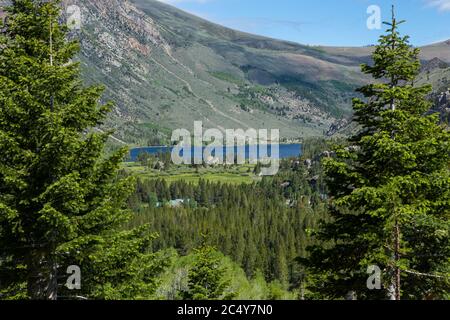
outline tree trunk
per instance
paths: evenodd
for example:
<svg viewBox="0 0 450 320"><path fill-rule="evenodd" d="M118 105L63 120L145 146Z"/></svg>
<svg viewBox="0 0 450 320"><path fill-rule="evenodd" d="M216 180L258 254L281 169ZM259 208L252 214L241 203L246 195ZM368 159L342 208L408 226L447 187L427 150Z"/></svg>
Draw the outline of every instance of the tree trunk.
<svg viewBox="0 0 450 320"><path fill-rule="evenodd" d="M28 260L28 272L27 287L28 297L33 300L57 300L57 278L56 265L48 251L40 250L35 250L30 253Z"/></svg>
<svg viewBox="0 0 450 320"><path fill-rule="evenodd" d="M394 276L395 299L396 300L401 300L401 276L400 269L398 265L398 263L400 259L400 229L399 225L398 220L396 220L394 234L394 259L395 263Z"/></svg>
<svg viewBox="0 0 450 320"><path fill-rule="evenodd" d="M352 291L354 290L350 291L349 291L346 296L345 299L348 300L357 300L357 295L356 291Z"/></svg>
<svg viewBox="0 0 450 320"><path fill-rule="evenodd" d="M387 294L389 298L389 300L396 300L395 292L395 290L396 292L395 287L393 283L395 281L392 281L392 282L388 288L388 292Z"/></svg>
<svg viewBox="0 0 450 320"><path fill-rule="evenodd" d="M305 288L304 283L305 282L301 281L300 294L300 300L305 300Z"/></svg>

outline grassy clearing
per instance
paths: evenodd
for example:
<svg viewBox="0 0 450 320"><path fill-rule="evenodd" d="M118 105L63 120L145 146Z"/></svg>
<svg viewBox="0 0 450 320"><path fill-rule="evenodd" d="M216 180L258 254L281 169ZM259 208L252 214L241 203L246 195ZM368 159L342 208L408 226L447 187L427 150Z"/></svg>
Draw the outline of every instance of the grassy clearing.
<svg viewBox="0 0 450 320"><path fill-rule="evenodd" d="M246 165L235 166L227 168L223 167L215 167L201 168L197 169L185 166L176 167L172 167L165 171L161 171L147 168L137 163L124 163L122 166L127 172L143 179L163 179L170 183L178 181L184 181L189 183L198 184L199 180L202 179L212 182L217 182L229 184L250 184L258 180L260 178L253 174L254 165L244 164Z"/></svg>

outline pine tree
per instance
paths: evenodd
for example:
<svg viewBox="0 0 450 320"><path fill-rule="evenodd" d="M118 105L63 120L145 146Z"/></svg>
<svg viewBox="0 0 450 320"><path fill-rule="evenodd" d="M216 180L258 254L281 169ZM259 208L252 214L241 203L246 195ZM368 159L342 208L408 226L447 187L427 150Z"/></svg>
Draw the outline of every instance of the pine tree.
<svg viewBox="0 0 450 320"><path fill-rule="evenodd" d="M361 130L350 139L349 145L336 148L336 156L325 160L324 165L331 197L330 212L334 220L324 225L319 234L322 244L310 248L311 256L307 263L314 272L326 278L325 285L318 290L332 297L344 297L347 292L356 292L358 298L384 298L389 295L391 299L420 299L428 297L442 297L449 288L449 266L450 246L449 242L450 186L449 163L450 147L450 134L444 126L440 126L437 115L427 115L430 105L426 98L432 86L414 86L414 81L419 71L419 49L409 46L408 37L400 36L398 28L403 21L397 21L393 12L393 17L386 35L381 36L373 55L373 66L363 65L361 70L378 80L359 89L366 99L354 99L355 119ZM383 272L383 290L369 290L366 285L368 275L367 267L376 264Z"/></svg>
<svg viewBox="0 0 450 320"><path fill-rule="evenodd" d="M117 180L117 170L126 153L124 148L108 158L102 154L109 133L95 134L91 128L101 125L112 104L98 105L103 89L99 86L86 87L81 84L79 64L72 60L79 48L78 43L66 40L67 27L58 23L60 12L60 1L15 0L7 9L8 22L0 27L0 114L0 298L57 299L58 288L66 283L66 270L69 265L78 265L81 269L81 292L64 292L69 296L82 295L88 298L127 298L148 296L155 287L154 276L163 266L147 249L151 236L145 227L130 231L116 231L131 217L125 206L126 198L133 190L133 181L129 179Z"/></svg>
<svg viewBox="0 0 450 320"><path fill-rule="evenodd" d="M195 249L195 261L193 267L189 270L188 277L188 290L180 293L184 300L208 300L231 299L235 294L227 291L231 282L226 277L226 269L221 266L222 258L217 250L210 246L206 245L204 238L201 248Z"/></svg>

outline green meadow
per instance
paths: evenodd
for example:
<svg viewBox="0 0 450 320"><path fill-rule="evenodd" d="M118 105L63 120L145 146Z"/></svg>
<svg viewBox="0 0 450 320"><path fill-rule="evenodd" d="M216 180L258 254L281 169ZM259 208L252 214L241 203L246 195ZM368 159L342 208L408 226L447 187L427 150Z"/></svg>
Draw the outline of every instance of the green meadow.
<svg viewBox="0 0 450 320"><path fill-rule="evenodd" d="M228 167L221 166L213 167L202 167L196 168L185 166L173 166L165 170L157 170L146 167L137 162L133 162L131 163L124 163L122 166L125 171L142 179L148 179L152 180L159 179L163 179L170 183L178 181L184 181L188 183L198 184L201 179L211 182L218 182L228 184L250 184L261 179L253 173L254 165L249 164L239 165Z"/></svg>

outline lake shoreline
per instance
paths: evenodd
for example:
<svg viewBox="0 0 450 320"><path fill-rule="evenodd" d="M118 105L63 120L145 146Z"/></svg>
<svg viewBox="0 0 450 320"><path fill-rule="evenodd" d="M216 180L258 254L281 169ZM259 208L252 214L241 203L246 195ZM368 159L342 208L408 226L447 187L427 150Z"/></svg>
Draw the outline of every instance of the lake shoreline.
<svg viewBox="0 0 450 320"><path fill-rule="evenodd" d="M213 146L210 148L218 149L222 149L223 156L233 151L236 154L243 151L241 148L245 148L244 153L246 160L250 159L250 152L253 147L257 147L258 154L257 157L258 157L260 153L261 147L265 147L271 151L272 146L278 146L279 152L279 158L281 159L297 157L300 157L302 153L302 144L297 143L293 144L267 144L251 145L225 146ZM160 153L170 153L177 146L154 146L150 147L141 147L130 149L129 154L129 159L125 162L135 162L141 153L146 153L152 155L156 155ZM195 154L199 152L203 152L208 146L196 147L190 146L192 154ZM203 151L199 151L200 147Z"/></svg>

